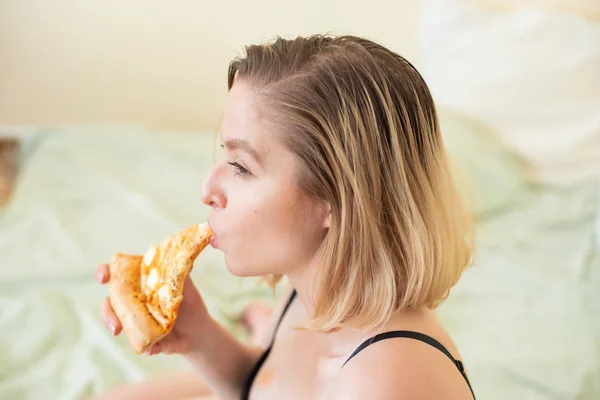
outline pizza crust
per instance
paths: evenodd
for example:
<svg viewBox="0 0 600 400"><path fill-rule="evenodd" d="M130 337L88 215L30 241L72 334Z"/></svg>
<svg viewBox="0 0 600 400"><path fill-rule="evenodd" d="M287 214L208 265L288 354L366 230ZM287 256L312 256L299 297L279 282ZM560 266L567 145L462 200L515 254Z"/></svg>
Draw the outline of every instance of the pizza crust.
<svg viewBox="0 0 600 400"><path fill-rule="evenodd" d="M123 327L124 332L133 348L139 354L171 332L176 320L180 305L183 298L183 286L187 277L191 271L195 260L200 253L209 243L212 233L207 224L198 224L183 230L165 239L160 245L150 248L145 256L116 253L111 260L109 290L111 304Z"/></svg>
<svg viewBox="0 0 600 400"><path fill-rule="evenodd" d="M110 266L109 298L113 309L121 322L124 331L130 343L138 354L142 352L154 343L161 339L166 333L162 325L155 319L147 308L145 299L140 287L140 277L142 256L118 253L113 256Z"/></svg>

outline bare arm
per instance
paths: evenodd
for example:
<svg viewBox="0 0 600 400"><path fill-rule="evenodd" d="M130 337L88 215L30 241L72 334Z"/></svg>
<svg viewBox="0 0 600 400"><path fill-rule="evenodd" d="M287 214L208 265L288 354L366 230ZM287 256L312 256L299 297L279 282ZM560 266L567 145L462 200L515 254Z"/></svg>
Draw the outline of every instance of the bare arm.
<svg viewBox="0 0 600 400"><path fill-rule="evenodd" d="M258 360L265 347L247 345L240 342L230 333L209 316L205 305L198 291L188 277L184 286L184 295L175 326L170 334L148 349L147 354L170 353L182 354L196 368L198 376L209 390L220 399L236 399L240 397L242 386L245 380ZM118 335L122 330L121 324L112 307L107 297L101 305L101 314L103 323L114 335ZM286 293L280 301L271 318L270 335L291 291L289 286ZM110 276L109 265L103 264L96 269L96 279L103 284L109 282ZM265 338L261 343L268 343L269 339Z"/></svg>
<svg viewBox="0 0 600 400"><path fill-rule="evenodd" d="M198 375L197 371L182 371L153 378L144 381L133 383L127 383L115 387L105 393L87 400L136 400L140 399L149 400L170 400L197 399L200 397L211 396L210 392Z"/></svg>
<svg viewBox="0 0 600 400"><path fill-rule="evenodd" d="M200 294L188 276L183 289L183 299L180 307L175 325L170 333L159 341L148 348L145 354L176 353L183 355L196 368L198 377L212 393L220 399L239 399L243 382L260 356L261 349L243 344L224 328L217 323L209 314ZM101 314L103 323L115 336L122 331L122 324L113 309L108 297L101 305ZM96 270L96 278L100 283L107 284L110 280L110 270L109 265L103 264Z"/></svg>
<svg viewBox="0 0 600 400"><path fill-rule="evenodd" d="M261 355L263 350L257 347L246 345L237 340L234 336L211 318L202 329L202 334L198 336L196 341L188 352L184 356L198 371L209 390L219 399L239 399L241 395L241 390L244 382Z"/></svg>
<svg viewBox="0 0 600 400"><path fill-rule="evenodd" d="M265 337L261 338L258 346L251 346L241 343L228 331L211 318L207 324L202 330L190 352L185 355L186 359L199 371L210 390L215 394L218 399L240 399L242 386L260 357L270 342L277 322L293 289L289 284L285 289L272 314L268 329L265 330Z"/></svg>

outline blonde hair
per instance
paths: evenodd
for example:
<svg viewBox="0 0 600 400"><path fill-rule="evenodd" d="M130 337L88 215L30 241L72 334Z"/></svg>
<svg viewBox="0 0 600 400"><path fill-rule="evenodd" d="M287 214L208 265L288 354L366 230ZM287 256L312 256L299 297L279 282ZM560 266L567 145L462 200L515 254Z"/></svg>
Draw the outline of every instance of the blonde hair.
<svg viewBox="0 0 600 400"><path fill-rule="evenodd" d="M388 320L391 314L402 309L438 306L448 295L471 260L473 237L471 217L456 186L443 144L433 99L422 77L407 60L378 44L360 37L317 35L291 40L279 38L268 44L246 46L244 56L231 61L227 83L230 90L236 80L242 80L254 89L260 105L270 116L285 144L300 161L299 186L309 196L331 205L331 226L319 252L319 266L312 297L314 313L305 327L319 331L330 331L345 327L373 327Z"/></svg>

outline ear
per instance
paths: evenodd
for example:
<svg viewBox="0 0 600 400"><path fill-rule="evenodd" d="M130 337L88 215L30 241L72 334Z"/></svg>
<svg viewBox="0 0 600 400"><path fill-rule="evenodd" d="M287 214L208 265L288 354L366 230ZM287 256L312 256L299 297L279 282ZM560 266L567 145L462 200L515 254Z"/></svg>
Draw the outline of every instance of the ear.
<svg viewBox="0 0 600 400"><path fill-rule="evenodd" d="M330 203L326 203L325 206L324 210L325 212L325 217L323 223L323 227L329 229L331 225L331 217L332 219L331 211L331 207Z"/></svg>

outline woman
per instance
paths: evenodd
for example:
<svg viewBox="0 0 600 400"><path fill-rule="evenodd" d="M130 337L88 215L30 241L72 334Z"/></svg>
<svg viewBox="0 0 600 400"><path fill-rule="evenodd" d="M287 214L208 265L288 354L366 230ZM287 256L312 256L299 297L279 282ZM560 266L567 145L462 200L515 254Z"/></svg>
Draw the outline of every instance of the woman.
<svg viewBox="0 0 600 400"><path fill-rule="evenodd" d="M149 350L149 354L180 353L196 368L198 394L203 384L219 399L474 399L458 350L434 314L437 306L444 300L471 259L471 223L451 175L432 98L424 80L408 61L370 40L351 36L333 37L321 35L247 47L245 57L234 60L229 67L229 92L222 121L223 161L216 164L204 183L202 200L213 209L208 220L215 234L212 245L224 253L227 268L237 276L267 276L273 284L285 275L290 286L279 307L273 312L273 321L262 348L238 342L209 316L199 293L188 279L178 320L172 333ZM106 326L120 331L120 324L107 302L101 315ZM107 280L107 266L100 266L101 281ZM184 395L183 385L178 393L170 392L168 398Z"/></svg>

